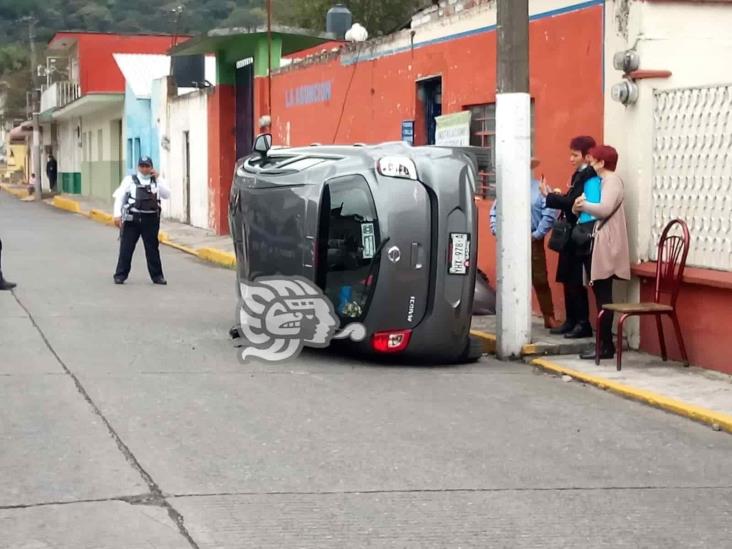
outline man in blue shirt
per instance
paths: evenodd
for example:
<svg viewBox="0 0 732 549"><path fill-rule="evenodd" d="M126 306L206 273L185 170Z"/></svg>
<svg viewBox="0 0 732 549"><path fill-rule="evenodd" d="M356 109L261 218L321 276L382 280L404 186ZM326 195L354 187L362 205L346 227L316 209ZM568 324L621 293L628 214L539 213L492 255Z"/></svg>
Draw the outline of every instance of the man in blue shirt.
<svg viewBox="0 0 732 549"><path fill-rule="evenodd" d="M544 242L546 235L550 232L557 217L557 211L546 207L546 200L540 189L540 182L532 177L531 188L532 254L532 281L544 320L545 328L557 328L560 323L555 319L552 296L548 278L545 246ZM496 234L496 199L490 213L490 223L492 235ZM534 171L540 164L539 160L532 159L531 167Z"/></svg>

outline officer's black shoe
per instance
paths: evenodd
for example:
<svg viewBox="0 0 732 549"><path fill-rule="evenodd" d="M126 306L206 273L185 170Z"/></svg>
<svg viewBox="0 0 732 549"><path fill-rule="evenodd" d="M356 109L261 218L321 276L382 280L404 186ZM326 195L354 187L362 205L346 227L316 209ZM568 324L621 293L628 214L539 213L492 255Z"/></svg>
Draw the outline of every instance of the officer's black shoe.
<svg viewBox="0 0 732 549"><path fill-rule="evenodd" d="M163 277L159 277L153 280L153 282L154 284L159 285L167 285L167 282L165 278Z"/></svg>
<svg viewBox="0 0 732 549"><path fill-rule="evenodd" d="M17 286L17 284L10 282L6 280L0 275L0 291L7 291L11 290Z"/></svg>
<svg viewBox="0 0 732 549"><path fill-rule="evenodd" d="M120 285L124 284L125 283L125 279L121 277L115 276L114 279L115 284Z"/></svg>

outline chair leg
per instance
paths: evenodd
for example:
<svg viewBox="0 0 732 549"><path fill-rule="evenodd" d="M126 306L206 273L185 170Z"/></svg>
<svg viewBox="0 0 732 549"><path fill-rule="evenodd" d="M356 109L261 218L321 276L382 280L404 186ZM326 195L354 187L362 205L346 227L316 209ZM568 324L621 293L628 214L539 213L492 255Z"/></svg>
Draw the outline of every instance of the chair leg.
<svg viewBox="0 0 732 549"><path fill-rule="evenodd" d="M616 367L617 371L621 371L622 367L623 340L623 331L624 323L630 315L625 314L620 317L618 324L617 331L617 344L616 353L617 365Z"/></svg>
<svg viewBox="0 0 732 549"><path fill-rule="evenodd" d="M596 341L595 344L595 364L599 366L600 365L601 343L601 332L600 327L605 314L608 314L603 308L598 314L597 326L595 332Z"/></svg>
<svg viewBox="0 0 732 549"><path fill-rule="evenodd" d="M664 362L668 360L667 351L664 334L663 328L662 317L661 315L655 315L661 352L661 355Z"/></svg>
<svg viewBox="0 0 732 549"><path fill-rule="evenodd" d="M682 357L684 366L689 367L689 362L688 357L683 338L679 321L675 311L670 314L673 322L676 335Z"/></svg>

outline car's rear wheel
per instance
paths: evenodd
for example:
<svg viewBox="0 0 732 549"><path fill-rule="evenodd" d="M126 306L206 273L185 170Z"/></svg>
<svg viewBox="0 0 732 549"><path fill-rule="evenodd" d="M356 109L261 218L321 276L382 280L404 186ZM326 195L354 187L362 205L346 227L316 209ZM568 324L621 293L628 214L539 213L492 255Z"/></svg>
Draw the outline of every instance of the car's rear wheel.
<svg viewBox="0 0 732 549"><path fill-rule="evenodd" d="M483 345L481 340L469 334L467 340L465 349L458 360L461 363L474 363L481 359L483 355Z"/></svg>

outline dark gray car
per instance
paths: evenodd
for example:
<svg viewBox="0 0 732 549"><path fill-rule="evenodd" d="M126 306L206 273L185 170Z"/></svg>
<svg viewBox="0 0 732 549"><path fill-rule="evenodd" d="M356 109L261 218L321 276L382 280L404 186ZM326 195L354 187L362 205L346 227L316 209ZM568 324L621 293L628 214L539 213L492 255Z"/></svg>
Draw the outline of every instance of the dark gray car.
<svg viewBox="0 0 732 549"><path fill-rule="evenodd" d="M330 299L343 325L357 320L367 326L368 338L360 343L350 343L361 351L431 363L473 360L480 356L480 345L469 336L476 274L477 224L474 196L478 169L474 158L461 149L437 147L412 147L400 142L373 146L315 146L300 148L270 149L241 160L237 166L230 199L229 223L235 246L239 280L254 281L260 276L299 275L315 282Z"/></svg>

